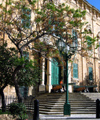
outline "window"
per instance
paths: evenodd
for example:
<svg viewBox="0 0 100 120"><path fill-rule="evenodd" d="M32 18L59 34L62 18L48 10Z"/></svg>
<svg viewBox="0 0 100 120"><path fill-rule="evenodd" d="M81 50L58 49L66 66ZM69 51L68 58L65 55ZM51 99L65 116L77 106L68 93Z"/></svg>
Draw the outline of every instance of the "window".
<svg viewBox="0 0 100 120"><path fill-rule="evenodd" d="M89 39L87 39L87 46L90 47L91 47L91 40Z"/></svg>
<svg viewBox="0 0 100 120"><path fill-rule="evenodd" d="M87 46L88 50L92 51L92 38L89 36L86 37L87 42ZM89 30L90 30L90 29L89 28Z"/></svg>
<svg viewBox="0 0 100 120"><path fill-rule="evenodd" d="M75 48L77 48L78 44L77 35L77 33L73 28L72 31L73 43L72 43Z"/></svg>
<svg viewBox="0 0 100 120"><path fill-rule="evenodd" d="M73 78L78 78L78 64L74 63L73 64Z"/></svg>
<svg viewBox="0 0 100 120"><path fill-rule="evenodd" d="M92 67L87 68L89 69L89 80L93 80L93 71Z"/></svg>
<svg viewBox="0 0 100 120"><path fill-rule="evenodd" d="M24 51L23 53L23 57L24 56L26 60L29 60L29 52Z"/></svg>
<svg viewBox="0 0 100 120"><path fill-rule="evenodd" d="M28 8L23 7L22 12L22 24L24 28L29 28L31 23L31 10Z"/></svg>
<svg viewBox="0 0 100 120"><path fill-rule="evenodd" d="M72 31L73 40L77 41L77 33L73 28Z"/></svg>

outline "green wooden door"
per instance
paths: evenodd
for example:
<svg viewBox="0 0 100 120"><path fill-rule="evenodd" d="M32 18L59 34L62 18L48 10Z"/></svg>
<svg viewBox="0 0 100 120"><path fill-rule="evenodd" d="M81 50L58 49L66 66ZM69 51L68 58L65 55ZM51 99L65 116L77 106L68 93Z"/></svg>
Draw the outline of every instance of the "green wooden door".
<svg viewBox="0 0 100 120"><path fill-rule="evenodd" d="M89 80L93 80L93 71L92 67L89 67Z"/></svg>
<svg viewBox="0 0 100 120"><path fill-rule="evenodd" d="M51 83L52 85L56 85L59 84L59 70L58 61L54 58L53 57L51 64Z"/></svg>

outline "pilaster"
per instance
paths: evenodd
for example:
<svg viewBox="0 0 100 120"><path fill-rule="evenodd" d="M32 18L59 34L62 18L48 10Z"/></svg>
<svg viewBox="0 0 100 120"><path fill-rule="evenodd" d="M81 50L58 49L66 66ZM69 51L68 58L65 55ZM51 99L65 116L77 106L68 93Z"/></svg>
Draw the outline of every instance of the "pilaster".
<svg viewBox="0 0 100 120"><path fill-rule="evenodd" d="M47 90L50 94L52 88L51 81L51 58L49 58L49 60L47 62L47 79L46 92Z"/></svg>

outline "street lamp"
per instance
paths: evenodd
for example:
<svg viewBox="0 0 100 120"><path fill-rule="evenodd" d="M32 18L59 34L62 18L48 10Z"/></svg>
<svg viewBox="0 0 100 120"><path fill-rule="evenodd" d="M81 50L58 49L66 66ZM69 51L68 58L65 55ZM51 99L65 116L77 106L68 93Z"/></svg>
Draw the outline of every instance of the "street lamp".
<svg viewBox="0 0 100 120"><path fill-rule="evenodd" d="M75 53L77 46L77 39L74 39L77 37L73 37L72 39L72 43L70 44L66 43L60 36L60 39L58 39L57 44L57 46L61 54L64 58L66 61L66 70L65 68L66 76L66 100L64 106L64 115L70 115L70 104L68 98L68 58L69 60L74 53Z"/></svg>

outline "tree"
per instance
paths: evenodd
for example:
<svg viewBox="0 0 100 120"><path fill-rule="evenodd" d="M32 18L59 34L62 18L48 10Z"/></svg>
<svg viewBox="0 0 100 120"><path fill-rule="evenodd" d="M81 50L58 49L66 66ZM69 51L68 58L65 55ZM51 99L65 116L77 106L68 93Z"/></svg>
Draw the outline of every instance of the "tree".
<svg viewBox="0 0 100 120"><path fill-rule="evenodd" d="M9 85L12 86L16 85L16 83L14 82L17 82L18 87L19 86L31 86L36 84L37 82L38 84L38 74L40 71L39 69L36 61L31 61L33 60L26 59L26 57L19 58L18 55L18 53L16 49L14 48L7 48L7 44L3 44L5 45L0 46L0 93L2 97L2 110L3 112L6 111L6 106L4 94L3 90ZM15 81L13 81L12 76L13 78L14 71L17 65L18 66L22 66L23 64L23 66L17 73L15 78L17 80ZM18 91L15 93L20 95L20 99L21 97L21 95L18 88Z"/></svg>
<svg viewBox="0 0 100 120"><path fill-rule="evenodd" d="M1 21L0 31L6 33L11 41L12 41L19 51L22 57L23 53L23 51L25 47L32 47L34 46L30 43L37 41L35 40L41 39L44 43L44 41L47 42L47 38L49 39L50 36L52 36L53 41L52 41L55 46L55 38L59 36L66 40L66 44L71 44L71 41L73 36L71 31L73 29L77 31L77 35L79 35L79 36L84 34L85 35L80 37L85 37L85 39L87 39L86 35L91 33L85 29L85 31L83 30L83 26L87 24L87 22L83 22L86 12L85 10L77 9L76 10L71 8L65 3L59 3L57 6L53 1L49 2L47 0L40 6L36 5L36 3L40 1L36 0L34 0L28 3L27 0L23 0L17 1L10 0L8 3L7 1L5 6L4 7L1 3L1 9L0 13ZM94 42L91 38L91 42L94 43ZM33 17L34 15L34 18L30 18Z"/></svg>
<svg viewBox="0 0 100 120"><path fill-rule="evenodd" d="M34 44L37 40L42 42L45 43L44 48L48 43L49 42L53 44L49 45L48 46L49 47L55 49L57 39L59 38L64 39L66 44L70 46L72 44L74 35L73 37L72 31L73 29L77 32L77 36L82 37L83 37L85 42L83 42L84 45L86 41L87 43L87 35L91 34L90 33L90 31L85 30L84 32L83 27L85 24L86 26L86 22L83 22L84 16L85 18L86 11L79 9L73 9L68 6L67 3L62 3L56 4L52 1L44 0L43 4L41 5L38 4L39 1L37 0L22 0L18 1L10 0L5 3L7 4L1 4L0 7L0 31L6 34L11 42L15 45L22 59L23 57L23 51L28 48L37 52L38 51L42 56L42 53L47 53L43 55L46 57L48 51L44 52L44 49L39 49L37 50L34 45ZM20 102L22 101L18 92L19 86L18 88L18 84L16 78L17 73L23 68L23 64L16 66L16 68L14 70L12 79L15 81L15 87L19 101ZM91 38L90 40L92 44L97 40L93 39L90 37ZM87 49L82 46L82 47L79 49L83 51Z"/></svg>
<svg viewBox="0 0 100 120"><path fill-rule="evenodd" d="M2 111L5 112L6 110L6 106L4 94L3 90L4 90L6 86L13 83L12 79L13 67L14 66L13 61L16 60L16 56L17 58L16 53L16 51L14 54L14 50L16 49L9 49L5 48L7 47L7 44L4 44L2 47L0 44L0 93L2 97Z"/></svg>

